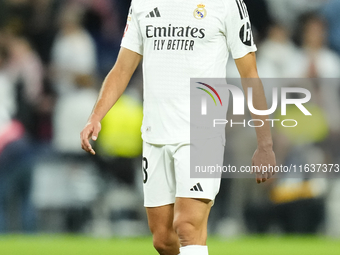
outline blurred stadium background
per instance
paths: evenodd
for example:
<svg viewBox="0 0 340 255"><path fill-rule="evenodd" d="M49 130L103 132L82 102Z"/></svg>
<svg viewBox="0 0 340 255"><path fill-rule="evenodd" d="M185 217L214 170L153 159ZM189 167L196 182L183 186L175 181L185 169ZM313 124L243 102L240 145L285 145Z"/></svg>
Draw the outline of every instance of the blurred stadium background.
<svg viewBox="0 0 340 255"><path fill-rule="evenodd" d="M26 254L154 254L143 206L140 127L142 118L142 73L139 67L124 95L103 121L100 137L94 146L99 153L94 157L85 154L80 147L79 135L93 107L102 81L115 62L123 33L130 0L0 0L0 253L5 255ZM258 50L258 69L261 78L332 78L333 86L313 84L308 87L313 90L312 106L318 114L316 123L304 122L298 134L277 129L273 131L278 164L340 163L340 86L336 79L340 78L340 0L244 0L248 6ZM253 179L223 179L220 192L212 211L209 225L211 254L340 254L340 180L333 176L327 179L280 179L258 186ZM248 165L257 143L252 129L228 129L225 161L235 166ZM228 69L229 77L239 77L234 64L231 60ZM296 139L303 133L303 139Z"/></svg>

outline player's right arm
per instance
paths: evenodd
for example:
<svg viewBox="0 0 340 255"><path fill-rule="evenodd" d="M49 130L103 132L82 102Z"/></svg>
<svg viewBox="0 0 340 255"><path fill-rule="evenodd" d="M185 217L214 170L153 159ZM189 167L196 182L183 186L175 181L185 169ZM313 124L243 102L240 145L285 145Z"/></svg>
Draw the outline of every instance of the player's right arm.
<svg viewBox="0 0 340 255"><path fill-rule="evenodd" d="M117 60L114 66L108 74L105 79L103 83L96 103L87 123L82 131L80 135L81 139L81 143L82 149L94 155L95 152L91 145L89 141L91 139L95 141L96 140L101 129L101 125L100 122L111 108L114 105L125 90L133 74L136 69L142 58L142 55L128 49L121 47Z"/></svg>

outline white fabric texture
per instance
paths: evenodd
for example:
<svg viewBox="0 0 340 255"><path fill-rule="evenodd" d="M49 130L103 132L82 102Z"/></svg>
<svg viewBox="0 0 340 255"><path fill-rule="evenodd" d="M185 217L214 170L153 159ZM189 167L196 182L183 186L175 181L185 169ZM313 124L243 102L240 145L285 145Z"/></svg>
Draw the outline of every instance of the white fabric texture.
<svg viewBox="0 0 340 255"><path fill-rule="evenodd" d="M188 245L190 246L181 247L180 250L180 255L208 255L208 248L207 246L193 245Z"/></svg>

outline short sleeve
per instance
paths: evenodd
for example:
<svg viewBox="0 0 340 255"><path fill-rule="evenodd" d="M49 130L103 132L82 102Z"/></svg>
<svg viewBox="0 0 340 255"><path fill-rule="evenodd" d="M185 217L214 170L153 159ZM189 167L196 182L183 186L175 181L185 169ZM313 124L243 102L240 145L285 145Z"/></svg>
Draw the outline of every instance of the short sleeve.
<svg viewBox="0 0 340 255"><path fill-rule="evenodd" d="M227 44L230 51L234 59L242 58L247 54L251 52L255 52L257 49L254 43L253 35L250 21L248 11L246 5L243 0L225 0L226 6L225 29L226 29L225 33L227 38Z"/></svg>
<svg viewBox="0 0 340 255"><path fill-rule="evenodd" d="M121 47L123 47L135 52L141 55L143 55L143 39L141 34L137 16L134 7L134 1L132 1L129 11L128 19L127 22L125 30L121 44Z"/></svg>

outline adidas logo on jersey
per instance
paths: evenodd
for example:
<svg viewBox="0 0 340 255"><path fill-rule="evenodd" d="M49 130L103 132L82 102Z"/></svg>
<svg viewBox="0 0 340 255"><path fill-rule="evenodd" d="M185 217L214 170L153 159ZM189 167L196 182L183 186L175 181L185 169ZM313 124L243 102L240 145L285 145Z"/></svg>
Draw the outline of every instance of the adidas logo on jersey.
<svg viewBox="0 0 340 255"><path fill-rule="evenodd" d="M202 185L201 187L200 183L197 183L197 184L193 186L194 187L189 190L191 191L198 191L203 192Z"/></svg>
<svg viewBox="0 0 340 255"><path fill-rule="evenodd" d="M146 14L146 18L148 18L161 17L160 13L158 9L158 7L156 7L155 9L154 7L154 11L153 9L147 16Z"/></svg>

